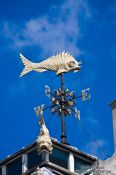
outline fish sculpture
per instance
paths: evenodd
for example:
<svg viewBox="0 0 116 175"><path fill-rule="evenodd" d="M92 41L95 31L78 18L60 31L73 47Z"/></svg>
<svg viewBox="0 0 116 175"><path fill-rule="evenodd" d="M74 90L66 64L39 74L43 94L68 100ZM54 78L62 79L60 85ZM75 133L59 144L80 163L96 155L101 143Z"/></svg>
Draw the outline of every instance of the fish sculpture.
<svg viewBox="0 0 116 175"><path fill-rule="evenodd" d="M25 67L24 68L20 75L20 77L21 77L29 72L33 70L39 72L43 72L48 70L49 71L55 71L57 75L71 71L75 72L79 71L81 66L80 67L81 61L80 62L76 61L74 57L67 52L63 52L58 54L57 54L54 56L50 57L47 59L39 63L34 63L30 61L21 54L20 53L20 57Z"/></svg>

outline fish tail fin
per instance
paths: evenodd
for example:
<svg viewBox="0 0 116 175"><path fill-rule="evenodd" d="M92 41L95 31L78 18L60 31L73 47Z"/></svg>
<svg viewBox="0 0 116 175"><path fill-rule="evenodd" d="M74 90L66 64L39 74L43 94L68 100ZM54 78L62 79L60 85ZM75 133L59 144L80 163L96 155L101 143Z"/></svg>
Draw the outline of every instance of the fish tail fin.
<svg viewBox="0 0 116 175"><path fill-rule="evenodd" d="M25 67L24 68L20 75L20 77L21 77L29 72L33 70L32 65L33 63L26 58L20 53L20 57Z"/></svg>

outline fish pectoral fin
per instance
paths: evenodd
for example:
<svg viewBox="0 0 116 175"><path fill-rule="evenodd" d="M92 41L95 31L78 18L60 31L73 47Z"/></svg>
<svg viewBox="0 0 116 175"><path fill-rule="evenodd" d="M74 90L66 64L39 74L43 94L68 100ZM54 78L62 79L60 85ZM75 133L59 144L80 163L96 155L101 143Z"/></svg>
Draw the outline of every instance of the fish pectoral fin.
<svg viewBox="0 0 116 175"><path fill-rule="evenodd" d="M44 69L41 69L37 68L39 69L33 69L38 72L44 72L48 70Z"/></svg>
<svg viewBox="0 0 116 175"><path fill-rule="evenodd" d="M62 73L67 72L67 70L62 68L63 69L59 69L56 73L58 75Z"/></svg>

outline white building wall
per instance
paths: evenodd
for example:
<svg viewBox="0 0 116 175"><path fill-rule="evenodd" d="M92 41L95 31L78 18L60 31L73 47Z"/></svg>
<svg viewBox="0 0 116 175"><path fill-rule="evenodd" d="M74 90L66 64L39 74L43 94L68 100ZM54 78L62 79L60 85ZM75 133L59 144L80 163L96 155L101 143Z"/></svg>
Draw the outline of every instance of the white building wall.
<svg viewBox="0 0 116 175"><path fill-rule="evenodd" d="M113 122L113 126L114 140L114 152L115 150L114 154L116 155L116 102L115 100L115 104L112 109Z"/></svg>
<svg viewBox="0 0 116 175"><path fill-rule="evenodd" d="M73 153L69 153L68 165L68 169L72 172L74 172L74 157Z"/></svg>
<svg viewBox="0 0 116 175"><path fill-rule="evenodd" d="M23 154L22 157L22 173L26 172L28 168L28 158L27 154Z"/></svg>
<svg viewBox="0 0 116 175"><path fill-rule="evenodd" d="M3 166L2 167L2 175L6 175L6 165L5 165Z"/></svg>
<svg viewBox="0 0 116 175"><path fill-rule="evenodd" d="M112 115L113 127L114 141L114 153L112 157L107 159L108 160L102 161L100 159L99 163L100 161L100 166L104 167L105 170L109 171L113 174L116 175L116 100L114 100L110 105L112 109Z"/></svg>

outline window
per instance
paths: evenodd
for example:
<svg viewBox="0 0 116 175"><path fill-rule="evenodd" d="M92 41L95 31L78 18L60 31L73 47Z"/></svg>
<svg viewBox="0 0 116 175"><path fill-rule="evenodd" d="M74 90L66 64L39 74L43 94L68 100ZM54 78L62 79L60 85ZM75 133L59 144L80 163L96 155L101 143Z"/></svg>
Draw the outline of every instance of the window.
<svg viewBox="0 0 116 175"><path fill-rule="evenodd" d="M2 168L0 168L0 175L2 175Z"/></svg>
<svg viewBox="0 0 116 175"><path fill-rule="evenodd" d="M42 158L40 154L39 156L39 154L36 149L28 153L28 169L33 168L35 166L40 164L41 162L42 164Z"/></svg>
<svg viewBox="0 0 116 175"><path fill-rule="evenodd" d="M10 175L20 175L22 172L22 157L20 157L16 159L6 165L6 169L7 173L5 174Z"/></svg>
<svg viewBox="0 0 116 175"><path fill-rule="evenodd" d="M75 172L78 173L79 173L86 170L86 169L90 168L91 164L88 162L84 160L77 157L74 157L75 161L75 166L74 164Z"/></svg>
<svg viewBox="0 0 116 175"><path fill-rule="evenodd" d="M54 147L52 153L50 155L50 162L54 163L54 164L58 165L67 169L68 168L67 163L69 155L69 153L60 149Z"/></svg>

